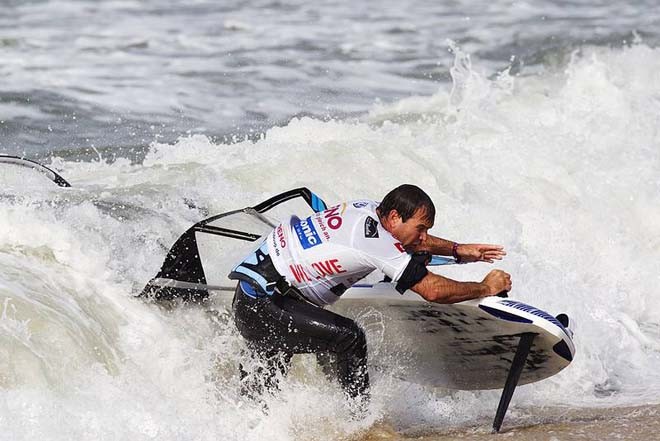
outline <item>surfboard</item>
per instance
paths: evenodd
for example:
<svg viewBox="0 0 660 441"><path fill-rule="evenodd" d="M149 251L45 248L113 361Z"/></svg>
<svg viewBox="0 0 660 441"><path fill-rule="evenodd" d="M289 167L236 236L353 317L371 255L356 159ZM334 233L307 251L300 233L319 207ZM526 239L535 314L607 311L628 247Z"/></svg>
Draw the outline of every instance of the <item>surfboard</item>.
<svg viewBox="0 0 660 441"><path fill-rule="evenodd" d="M539 381L556 374L568 366L576 354L568 318L565 314L554 316L536 307L511 298L490 297L449 305L429 303L410 290L401 295L388 283L354 285L330 308L355 320L365 328L368 342L387 354L370 367L422 384L461 390L504 389L493 427L498 432L510 400L517 385ZM235 264L259 244L264 236L292 214L303 216L326 209L326 204L307 188L298 188L275 196L255 206L227 212L202 220L191 227L177 240L167 254L159 272L152 278L139 295L157 301L216 302L228 305L236 285L227 276ZM453 259L434 255L431 264L444 265L455 263Z"/></svg>
<svg viewBox="0 0 660 441"><path fill-rule="evenodd" d="M505 383L522 334L534 334L534 339L517 384L528 384L553 376L568 366L576 353L572 337L572 330L549 313L520 301L509 298L490 297L453 304L441 304L429 303L410 290L401 296L388 282L354 287L347 291L338 302L331 306L332 310L357 320L366 330L375 329L368 337L379 340L380 351L394 356L379 358L380 365L376 369L400 375L405 380L427 385L460 390L502 389Z"/></svg>

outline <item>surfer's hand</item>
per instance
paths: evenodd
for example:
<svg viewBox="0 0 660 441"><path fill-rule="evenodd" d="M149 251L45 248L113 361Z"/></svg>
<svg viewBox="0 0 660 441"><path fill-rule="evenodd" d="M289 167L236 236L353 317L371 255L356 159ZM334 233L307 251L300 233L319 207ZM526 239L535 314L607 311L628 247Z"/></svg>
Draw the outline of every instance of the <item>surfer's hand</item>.
<svg viewBox="0 0 660 441"><path fill-rule="evenodd" d="M501 260L506 254L502 246L489 244L459 244L456 250L456 252L460 258L461 263L475 262L480 261L492 263L496 260Z"/></svg>
<svg viewBox="0 0 660 441"><path fill-rule="evenodd" d="M482 283L488 287L488 296L496 295L503 291L510 291L512 286L511 277L509 274L501 270L491 270L488 274L484 279Z"/></svg>

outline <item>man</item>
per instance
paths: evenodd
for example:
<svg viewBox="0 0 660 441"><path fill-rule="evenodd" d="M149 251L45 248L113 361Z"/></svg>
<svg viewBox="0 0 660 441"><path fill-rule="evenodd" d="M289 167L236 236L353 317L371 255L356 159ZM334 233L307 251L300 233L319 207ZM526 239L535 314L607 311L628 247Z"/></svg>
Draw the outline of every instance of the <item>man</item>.
<svg viewBox="0 0 660 441"><path fill-rule="evenodd" d="M367 344L364 332L354 321L324 309L326 305L338 300L344 291L374 270L382 271L400 293L410 289L430 302L451 303L498 294L511 289L510 275L500 270L490 271L481 282L458 282L430 272L426 268L430 254L453 256L461 263L500 260L506 254L501 246L481 244L460 244L429 235L428 231L434 224L435 208L429 196L417 186L405 184L396 188L386 195L380 204L366 200L346 202L304 219L293 216L290 220L277 226L260 246L232 271L230 278L239 280L233 303L235 323L262 366L250 375L241 368L244 390L248 394L261 393L263 387L277 387L277 373L286 374L292 355L298 353L315 353L325 372L334 371L347 396L368 398Z"/></svg>

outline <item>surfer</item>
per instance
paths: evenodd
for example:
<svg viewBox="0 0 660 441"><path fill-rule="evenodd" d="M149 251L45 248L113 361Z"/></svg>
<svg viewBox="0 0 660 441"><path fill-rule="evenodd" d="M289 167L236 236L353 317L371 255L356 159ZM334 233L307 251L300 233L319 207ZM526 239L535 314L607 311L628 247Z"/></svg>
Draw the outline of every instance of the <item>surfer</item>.
<svg viewBox="0 0 660 441"><path fill-rule="evenodd" d="M429 272L426 267L431 255L453 256L458 263L479 262L492 263L506 255L502 246L485 244L461 244L427 234L434 224L435 207L428 195L417 186L404 184L389 192L380 203L369 200L348 201L301 220L295 216L273 229L259 247L234 268L229 277L238 281L232 305L236 326L259 362L241 364L242 391L249 396L261 395L264 388L277 388L277 378L287 373L292 355L299 353L314 353L326 374L335 376L348 396L368 403L369 380L367 366L367 345L365 333L354 321L322 308L340 299L344 291L374 270L380 270L401 294L410 289L430 302L451 303L498 294L511 289L511 276L502 270L491 270L481 282L460 282Z"/></svg>

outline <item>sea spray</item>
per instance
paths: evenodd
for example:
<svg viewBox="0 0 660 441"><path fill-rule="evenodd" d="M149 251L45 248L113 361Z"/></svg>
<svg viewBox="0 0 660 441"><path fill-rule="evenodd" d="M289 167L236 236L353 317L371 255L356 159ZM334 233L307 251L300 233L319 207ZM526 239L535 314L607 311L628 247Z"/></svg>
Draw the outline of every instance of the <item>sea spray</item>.
<svg viewBox="0 0 660 441"><path fill-rule="evenodd" d="M184 137L174 144L153 144L142 163L55 159L52 163L75 187L68 191L1 200L0 223L0 304L3 308L0 336L4 353L0 413L7 439L95 439L112 436L122 439L298 439L314 436L338 438L361 430L382 417L400 429L452 427L483 421L496 409L498 392L441 392L381 374L373 376L373 410L365 422L347 423L342 393L319 375L314 364L302 356L278 396L269 397L270 414L266 415L239 396L236 370L243 344L220 305L216 314L195 306L169 310L132 298L157 271L171 243L190 225L208 215L248 205L290 188L306 185L331 203L357 197L379 198L398 183L413 182L428 190L438 208L433 234L463 242L481 241L504 244L509 256L495 266L513 274L513 297L553 313L566 312L576 321L577 357L571 366L552 379L518 389L511 416L533 415L538 406L610 406L656 402L660 386L657 345L660 313L657 301L660 216L657 195L660 188L660 135L657 129L660 112L660 51L638 44L620 49L582 47L562 68L528 76L506 73L490 78L473 57L470 75L478 79L478 94L467 81L461 100L452 101L449 88L443 85L436 94L376 107L361 119L325 120L302 117L268 130L261 140L221 144L203 136ZM492 266L477 264L439 269L442 274L462 280L480 280ZM387 357L373 339L372 357Z"/></svg>

